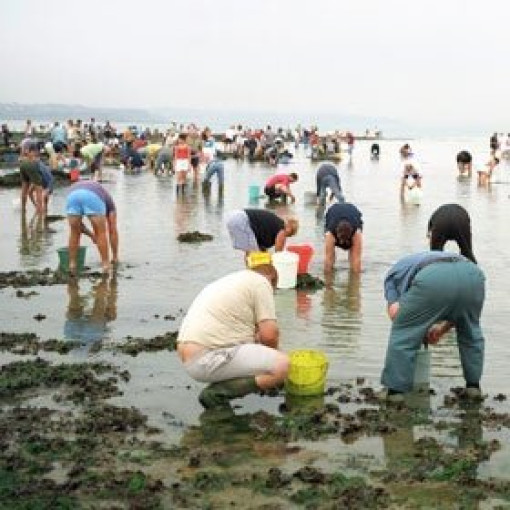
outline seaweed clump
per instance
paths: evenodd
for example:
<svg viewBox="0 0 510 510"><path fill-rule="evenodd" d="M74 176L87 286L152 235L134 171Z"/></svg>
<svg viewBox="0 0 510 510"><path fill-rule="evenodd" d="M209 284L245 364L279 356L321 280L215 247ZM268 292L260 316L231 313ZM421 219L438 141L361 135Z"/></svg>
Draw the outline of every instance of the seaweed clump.
<svg viewBox="0 0 510 510"><path fill-rule="evenodd" d="M301 290L313 290L322 289L325 285L323 280L317 277L315 277L308 273L298 274L297 277L296 289Z"/></svg>
<svg viewBox="0 0 510 510"><path fill-rule="evenodd" d="M168 332L162 335L158 335L152 338L139 338L127 337L127 342L119 346L117 349L123 353L135 356L142 352L151 352L163 350L167 350L174 351L176 348L176 342L178 331Z"/></svg>
<svg viewBox="0 0 510 510"><path fill-rule="evenodd" d="M200 231L194 231L192 232L187 232L179 234L177 238L178 242L195 243L213 240L213 236L209 234L198 232Z"/></svg>

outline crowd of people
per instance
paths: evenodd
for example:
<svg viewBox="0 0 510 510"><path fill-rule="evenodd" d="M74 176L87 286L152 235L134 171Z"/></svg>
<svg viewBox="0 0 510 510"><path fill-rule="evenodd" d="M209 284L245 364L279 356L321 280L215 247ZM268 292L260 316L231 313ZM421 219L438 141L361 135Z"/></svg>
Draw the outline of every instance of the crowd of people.
<svg viewBox="0 0 510 510"><path fill-rule="evenodd" d="M289 357L280 349L278 324L273 295L279 277L269 256L250 264L252 254L284 250L288 238L298 233L300 219L293 217L282 218L268 209L247 208L230 213L225 224L234 249L243 252L246 269L224 276L206 286L195 299L188 311L179 331L177 351L188 374L197 381L208 383L198 398L204 407L227 405L232 399L257 391L280 386L289 372ZM468 398L481 398L480 380L482 376L484 341L480 320L484 299L484 276L473 253L469 213L458 204L445 204L432 213L428 225L429 250L403 257L388 271L384 285L391 330L381 382L385 388L380 397L388 402L401 401L411 389L416 355L422 344L433 344L451 330L455 328ZM185 194L189 174L196 183L202 175L202 191L208 194L213 176L217 176L219 193L223 193L224 179L223 161L218 157L218 143L225 149L249 154L250 146L234 127L227 131L222 142L217 141L210 130L191 125L181 132L169 130L162 143L149 143L143 133L135 135L130 128L123 133L120 147L115 130L108 124L100 128L92 121L84 134L70 122L67 129L56 122L44 147L47 152L72 160L84 159L94 178L75 182L67 194L66 207L69 229L69 274L77 273L77 253L82 233L88 236L98 248L103 272L109 273L119 262L119 241L115 200L100 183L102 158L114 147L119 147L126 167L133 168L140 164L135 154L156 174L170 170L175 176L177 195ZM358 275L362 270L363 242L363 213L356 205L347 201L337 165L327 160L316 168L316 205L324 214L324 274L333 273L338 248L348 253L349 271ZM41 146L27 122L27 131L21 144L22 210L26 209L28 198L33 202L38 213L45 214L52 189L51 171L40 159ZM279 170L267 179L264 190L269 201L296 201L291 187L299 178L298 173ZM408 143L399 149L402 163L401 195L409 189L422 187L422 169ZM258 140L264 150L276 147L276 159L287 144L268 126ZM472 154L462 150L457 156L459 173L471 175ZM447 241L457 242L459 253L443 251ZM380 158L379 143L370 147L370 158ZM510 152L510 135L508 149L491 145L493 159L503 150ZM347 141L352 153L353 137ZM72 161L74 169L81 161Z"/></svg>

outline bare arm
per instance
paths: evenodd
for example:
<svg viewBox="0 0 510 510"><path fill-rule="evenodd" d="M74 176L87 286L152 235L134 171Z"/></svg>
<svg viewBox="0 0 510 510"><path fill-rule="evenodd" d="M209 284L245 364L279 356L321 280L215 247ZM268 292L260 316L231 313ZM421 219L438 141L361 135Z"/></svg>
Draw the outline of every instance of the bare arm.
<svg viewBox="0 0 510 510"><path fill-rule="evenodd" d="M275 251L278 252L283 251L286 241L286 237L287 237L284 229L282 229L278 234L275 240Z"/></svg>
<svg viewBox="0 0 510 510"><path fill-rule="evenodd" d="M351 272L352 271L359 274L361 271L362 242L363 237L361 231L357 230L353 237L353 242L352 246L349 251L349 258Z"/></svg>
<svg viewBox="0 0 510 510"><path fill-rule="evenodd" d="M258 323L257 326L256 341L266 346L274 349L278 349L279 339L279 329L276 320L265 320Z"/></svg>
<svg viewBox="0 0 510 510"><path fill-rule="evenodd" d="M335 239L333 235L329 231L325 235L325 241L324 264L324 271L327 272L332 271L334 266L335 260Z"/></svg>

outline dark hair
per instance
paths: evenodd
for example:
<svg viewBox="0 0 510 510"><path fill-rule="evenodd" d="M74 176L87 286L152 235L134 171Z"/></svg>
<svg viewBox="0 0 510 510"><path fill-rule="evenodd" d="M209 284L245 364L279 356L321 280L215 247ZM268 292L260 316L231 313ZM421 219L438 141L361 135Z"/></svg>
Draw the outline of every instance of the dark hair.
<svg viewBox="0 0 510 510"><path fill-rule="evenodd" d="M430 249L442 251L447 241L452 240L456 242L462 255L477 264L477 262L472 250L472 237L470 219L469 215L463 207L457 204L445 204L437 209L432 215L429 220L428 229L430 236Z"/></svg>
<svg viewBox="0 0 510 510"><path fill-rule="evenodd" d="M294 181L298 181L298 174L294 172L293 172L289 174L289 178L290 176Z"/></svg>
<svg viewBox="0 0 510 510"><path fill-rule="evenodd" d="M349 250L352 246L352 240L354 233L354 229L352 225L346 220L341 220L338 224L335 229L335 236L339 247L345 250Z"/></svg>
<svg viewBox="0 0 510 510"><path fill-rule="evenodd" d="M458 153L456 158L457 162L458 163L467 164L472 162L472 158L471 154L467 151L463 150Z"/></svg>

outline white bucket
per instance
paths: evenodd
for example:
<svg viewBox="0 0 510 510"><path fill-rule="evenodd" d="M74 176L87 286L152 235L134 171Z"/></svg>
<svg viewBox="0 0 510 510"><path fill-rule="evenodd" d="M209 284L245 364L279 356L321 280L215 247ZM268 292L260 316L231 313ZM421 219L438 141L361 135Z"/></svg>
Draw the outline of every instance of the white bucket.
<svg viewBox="0 0 510 510"><path fill-rule="evenodd" d="M430 351L425 348L421 348L416 354L415 371L414 375L413 388L414 390L418 390L428 388L430 381Z"/></svg>
<svg viewBox="0 0 510 510"><path fill-rule="evenodd" d="M407 190L406 193L406 202L410 204L416 205L420 205L420 204L422 200L423 193L422 189L416 186L412 188Z"/></svg>
<svg viewBox="0 0 510 510"><path fill-rule="evenodd" d="M297 281L297 274L299 259L299 255L288 251L273 253L272 260L273 264L278 274L278 280L277 289L286 289L295 288Z"/></svg>

